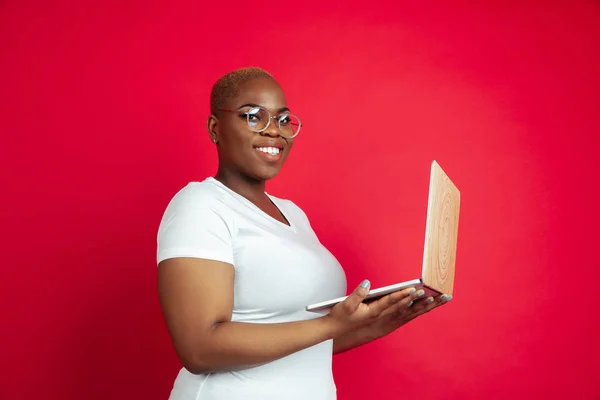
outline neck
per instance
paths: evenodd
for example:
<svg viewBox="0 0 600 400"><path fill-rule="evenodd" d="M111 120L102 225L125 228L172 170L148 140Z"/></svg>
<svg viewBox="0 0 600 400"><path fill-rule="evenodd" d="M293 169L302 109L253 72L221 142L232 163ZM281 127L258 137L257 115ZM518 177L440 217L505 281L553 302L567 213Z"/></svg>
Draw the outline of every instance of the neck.
<svg viewBox="0 0 600 400"><path fill-rule="evenodd" d="M265 198L265 180L259 180L243 175L238 172L233 172L220 166L214 178L221 182L230 189L251 201L257 203Z"/></svg>

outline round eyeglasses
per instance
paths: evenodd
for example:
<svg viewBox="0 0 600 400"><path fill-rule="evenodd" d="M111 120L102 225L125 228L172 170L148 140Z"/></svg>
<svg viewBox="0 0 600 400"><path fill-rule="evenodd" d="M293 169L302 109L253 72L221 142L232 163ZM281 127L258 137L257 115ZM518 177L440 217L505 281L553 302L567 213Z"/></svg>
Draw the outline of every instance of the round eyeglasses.
<svg viewBox="0 0 600 400"><path fill-rule="evenodd" d="M244 106L237 110L219 109L220 111L231 112L238 112L241 118L245 118L249 128L253 131L259 133L265 131L269 126L273 118L282 136L286 138L293 138L298 135L299 132L302 125L299 118L288 111L285 111L274 116L264 107L252 105L254 106Z"/></svg>

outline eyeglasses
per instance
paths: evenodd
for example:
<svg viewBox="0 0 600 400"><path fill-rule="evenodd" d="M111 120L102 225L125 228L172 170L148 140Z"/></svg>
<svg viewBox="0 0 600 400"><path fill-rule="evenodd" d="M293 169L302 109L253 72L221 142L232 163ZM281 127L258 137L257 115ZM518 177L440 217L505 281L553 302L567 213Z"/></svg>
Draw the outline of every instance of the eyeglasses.
<svg viewBox="0 0 600 400"><path fill-rule="evenodd" d="M236 112L240 113L240 117L245 118L248 126L253 132L264 132L269 126L272 119L275 119L278 128L282 136L288 138L293 138L298 135L299 132L302 125L298 117L286 111L282 113L272 116L270 112L265 108L260 106L246 106L237 110L219 109L220 111L229 112Z"/></svg>

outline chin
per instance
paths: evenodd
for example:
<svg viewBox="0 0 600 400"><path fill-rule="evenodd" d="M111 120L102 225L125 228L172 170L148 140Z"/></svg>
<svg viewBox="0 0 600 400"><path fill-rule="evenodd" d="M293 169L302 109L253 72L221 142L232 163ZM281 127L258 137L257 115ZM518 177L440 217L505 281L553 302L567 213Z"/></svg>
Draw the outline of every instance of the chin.
<svg viewBox="0 0 600 400"><path fill-rule="evenodd" d="M279 171L276 171L276 172L260 174L258 177L261 181L262 180L266 181L274 178L279 174Z"/></svg>
<svg viewBox="0 0 600 400"><path fill-rule="evenodd" d="M255 179L265 181L275 178L279 173L280 172L280 168L261 168L253 173L252 175Z"/></svg>

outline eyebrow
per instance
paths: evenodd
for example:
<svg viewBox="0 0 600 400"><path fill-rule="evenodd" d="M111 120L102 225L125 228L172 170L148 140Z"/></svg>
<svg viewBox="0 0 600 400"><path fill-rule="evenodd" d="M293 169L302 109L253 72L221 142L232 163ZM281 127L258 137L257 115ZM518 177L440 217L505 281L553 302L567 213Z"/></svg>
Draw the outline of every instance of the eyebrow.
<svg viewBox="0 0 600 400"><path fill-rule="evenodd" d="M257 104L251 103L247 103L237 108L240 109L246 107L260 107L267 108ZM277 113L281 113L285 111L289 111L291 110L287 107L282 107L284 108L279 108L277 111Z"/></svg>

